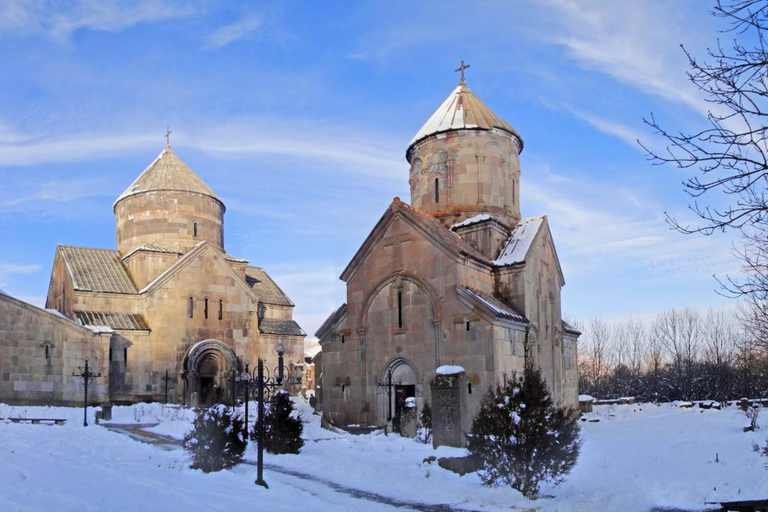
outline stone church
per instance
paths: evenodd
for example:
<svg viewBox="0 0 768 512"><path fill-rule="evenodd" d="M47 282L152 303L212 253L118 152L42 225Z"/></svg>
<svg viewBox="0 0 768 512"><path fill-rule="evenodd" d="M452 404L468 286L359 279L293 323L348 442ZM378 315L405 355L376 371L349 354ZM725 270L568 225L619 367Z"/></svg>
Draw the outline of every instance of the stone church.
<svg viewBox="0 0 768 512"><path fill-rule="evenodd" d="M466 85L463 80L411 140L405 154L409 164L410 204L395 198L340 276L347 286L347 302L335 311L317 331L323 352L321 402L325 422L338 426L355 425L382 426L399 413L411 396L419 409L427 402L435 406L430 385L446 367L460 370L460 423L466 433L486 390L506 374L522 371L527 361L540 367L555 401L568 406L578 406L577 339L580 333L561 319L561 291L565 282L546 216L520 218L520 156L524 139L507 121L497 116Z"/></svg>
<svg viewBox="0 0 768 512"><path fill-rule="evenodd" d="M167 145L163 151L115 201L117 249L101 249L60 245L56 248L45 311L0 294L0 347L14 355L0 362L3 380L0 384L0 401L32 403L68 403L82 399L82 383L70 374L89 356L91 369L102 374L95 382L94 400L118 403L164 399L166 382L173 400L182 403L231 401L233 371L243 372L245 361L265 358L267 368L277 367L277 344L283 345L286 363L302 362L304 333L292 317L293 303L263 269L224 252L224 202Z"/></svg>

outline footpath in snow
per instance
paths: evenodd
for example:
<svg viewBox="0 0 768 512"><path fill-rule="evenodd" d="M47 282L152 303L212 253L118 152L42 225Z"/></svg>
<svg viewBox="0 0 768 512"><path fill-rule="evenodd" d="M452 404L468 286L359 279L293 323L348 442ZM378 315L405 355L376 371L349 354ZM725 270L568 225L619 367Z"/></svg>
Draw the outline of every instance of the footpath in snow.
<svg viewBox="0 0 768 512"><path fill-rule="evenodd" d="M475 474L460 477L424 460L429 457L461 456L465 450L443 447L436 450L415 441L381 433L358 436L321 429L318 418L305 403L298 404L305 423L305 445L300 455L265 455L267 490L253 484L256 469L247 462L227 471L208 474L189 469L188 455L180 446L165 443L165 437L179 440L190 427L194 414L189 410L152 404L113 408L113 425L155 425L141 428L153 434L158 441L152 445L101 425L82 426L82 409L0 406L0 417L60 417L69 419L65 426L0 423L0 511L99 511L106 510L139 511L183 508L221 510L257 504L261 510L300 510L309 507L316 511L357 510L422 510L436 512L455 510L623 511L649 511L655 509L705 510L707 501L768 498L768 471L763 467L768 460L751 451L752 442L763 444L768 434L768 412L758 433L743 433L744 415L735 407L718 410L683 409L670 405L596 406L596 422L581 423L584 442L581 456L573 472L559 488L543 487L546 498L531 502L510 488L486 488ZM255 443L249 444L245 461L255 461Z"/></svg>

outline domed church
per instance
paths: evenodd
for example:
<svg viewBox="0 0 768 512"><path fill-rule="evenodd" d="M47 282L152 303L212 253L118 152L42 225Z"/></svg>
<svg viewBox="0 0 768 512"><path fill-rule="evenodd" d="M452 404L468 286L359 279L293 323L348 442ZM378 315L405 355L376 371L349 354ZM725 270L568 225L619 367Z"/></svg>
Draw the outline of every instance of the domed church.
<svg viewBox="0 0 768 512"><path fill-rule="evenodd" d="M74 347L65 343L55 344L40 352L40 379L45 380L45 363L52 368L82 364L82 357L91 354L90 369L103 373L95 389L101 399L118 403L164 399L167 382L173 402L203 404L231 400L232 371L243 372L245 361L264 357L269 368L277 366L276 346L283 343L286 363L302 362L304 333L292 317L293 303L263 269L226 253L224 242L225 203L166 145L162 152L115 201L117 249L101 249L63 245L57 246L46 303L46 309L92 333L98 333L97 339L81 341ZM75 399L78 382L66 377L63 386L50 386L53 393L47 401L44 393L26 397L27 401L68 402Z"/></svg>
<svg viewBox="0 0 768 512"><path fill-rule="evenodd" d="M398 417L406 403L415 403L419 410L429 402L434 414L441 400L434 388L437 375L456 373L461 387L452 391L457 421L466 433L486 389L504 376L522 371L526 363L540 366L554 400L563 405L577 406L577 339L580 333L561 319L561 291L565 282L546 216L520 217L520 157L524 139L511 125L488 108L465 84L462 62L460 82L409 143L405 155L409 165L410 204L395 198L340 276L347 286L347 302L335 311L316 332L322 347L321 407L327 424L382 426Z"/></svg>

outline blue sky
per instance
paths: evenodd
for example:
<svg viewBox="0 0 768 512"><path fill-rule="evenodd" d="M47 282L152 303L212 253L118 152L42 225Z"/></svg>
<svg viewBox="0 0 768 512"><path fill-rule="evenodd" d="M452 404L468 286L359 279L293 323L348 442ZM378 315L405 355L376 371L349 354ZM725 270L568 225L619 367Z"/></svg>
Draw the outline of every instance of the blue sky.
<svg viewBox="0 0 768 512"><path fill-rule="evenodd" d="M686 62L679 43L701 56L723 28L700 1L571 2L567 0L497 1L267 2L71 0L67 1L3 0L0 9L0 289L40 306L44 304L56 244L115 248L113 202L163 148L166 124L171 126L173 150L224 200L226 252L266 268L296 304L295 317L310 335L346 297L339 275L395 195L408 200L406 149L409 140L459 82L455 69L462 59L468 62L467 85L497 114L507 119L526 140L522 159L521 198L523 216L548 214L566 279L562 306L569 319L642 315L672 307L726 305L711 274L738 274L738 263L730 254L732 235L686 236L668 230L663 211L689 218L681 182L688 173L649 164L636 138L657 149L664 146L641 122L652 112L668 126L687 129L703 126L708 106L685 77Z"/></svg>

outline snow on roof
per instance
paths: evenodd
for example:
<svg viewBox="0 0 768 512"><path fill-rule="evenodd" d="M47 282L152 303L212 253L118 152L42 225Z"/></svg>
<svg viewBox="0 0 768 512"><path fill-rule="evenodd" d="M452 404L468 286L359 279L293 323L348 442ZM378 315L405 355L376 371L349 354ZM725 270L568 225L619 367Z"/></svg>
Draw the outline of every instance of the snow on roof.
<svg viewBox="0 0 768 512"><path fill-rule="evenodd" d="M71 319L58 310L54 309L45 308L45 312L46 311L54 315L71 321Z"/></svg>
<svg viewBox="0 0 768 512"><path fill-rule="evenodd" d="M482 221L491 219L492 217L487 214L479 214L464 220L458 223L452 225L451 228L453 230L462 227L477 223Z"/></svg>
<svg viewBox="0 0 768 512"><path fill-rule="evenodd" d="M497 259L492 264L500 266L511 265L524 262L530 247L544 220L545 216L539 216L524 219L515 227L506 245Z"/></svg>
<svg viewBox="0 0 768 512"><path fill-rule="evenodd" d="M496 317L510 319L526 323L528 322L524 315L520 314L511 307L494 298L485 295L480 292L467 287L461 287L468 295L485 307L491 310Z"/></svg>
<svg viewBox="0 0 768 512"><path fill-rule="evenodd" d="M520 148L522 151L522 139L515 129L505 120L499 117L462 83L452 91L448 97L428 120L409 143L409 147L428 136L447 131L463 129L470 129L491 130L495 128L503 130L515 136L519 141Z"/></svg>
<svg viewBox="0 0 768 512"><path fill-rule="evenodd" d="M590 402L595 400L595 398L589 395L583 394L578 397L579 402Z"/></svg>
<svg viewBox="0 0 768 512"><path fill-rule="evenodd" d="M84 325L82 326L95 333L110 333L114 332L112 328L108 326L94 326Z"/></svg>
<svg viewBox="0 0 768 512"><path fill-rule="evenodd" d="M464 368L460 366L448 365L444 365L437 368L436 373L438 375L450 375L465 372Z"/></svg>

